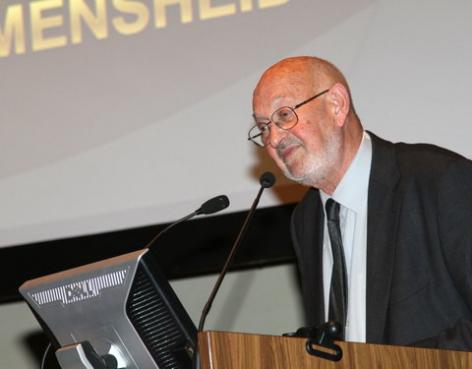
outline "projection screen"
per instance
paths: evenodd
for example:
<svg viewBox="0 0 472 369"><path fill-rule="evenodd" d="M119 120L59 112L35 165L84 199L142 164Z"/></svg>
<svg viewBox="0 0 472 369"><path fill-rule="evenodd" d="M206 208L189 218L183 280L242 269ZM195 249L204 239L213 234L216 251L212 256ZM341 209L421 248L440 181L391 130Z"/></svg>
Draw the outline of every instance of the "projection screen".
<svg viewBox="0 0 472 369"><path fill-rule="evenodd" d="M470 158L470 97L472 50L470 46L472 2L457 0L329 0L1 0L0 9L0 247L168 222L192 211L208 198L226 193L231 201L230 212L248 208L258 188L257 178L264 170L273 170L279 179L276 188L264 195L262 206L271 206L297 200L301 190L284 179L263 153L246 140L251 123L251 94L261 72L279 59L295 55L316 55L332 61L342 69L350 82L356 109L366 129L392 141L429 142L450 148Z"/></svg>

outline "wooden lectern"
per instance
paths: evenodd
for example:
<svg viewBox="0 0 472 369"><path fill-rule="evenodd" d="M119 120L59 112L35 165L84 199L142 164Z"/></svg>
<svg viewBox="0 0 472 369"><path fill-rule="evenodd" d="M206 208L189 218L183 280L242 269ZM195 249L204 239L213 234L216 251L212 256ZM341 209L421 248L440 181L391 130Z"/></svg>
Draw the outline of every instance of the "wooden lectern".
<svg viewBox="0 0 472 369"><path fill-rule="evenodd" d="M472 353L466 352L417 348L409 347L339 342L335 342L341 347L343 353L342 359L336 362L312 356L306 350L306 338L297 338L211 331L200 332L198 338L201 363L201 369L344 369L472 369Z"/></svg>

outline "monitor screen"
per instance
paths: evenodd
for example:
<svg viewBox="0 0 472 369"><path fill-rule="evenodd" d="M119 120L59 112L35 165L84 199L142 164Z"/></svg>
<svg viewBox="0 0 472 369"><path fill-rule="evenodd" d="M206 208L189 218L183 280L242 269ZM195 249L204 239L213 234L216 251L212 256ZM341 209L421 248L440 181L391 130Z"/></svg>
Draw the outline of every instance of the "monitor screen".
<svg viewBox="0 0 472 369"><path fill-rule="evenodd" d="M118 368L136 369L140 368L183 369L190 368L196 345L196 328L166 279L160 272L152 254L145 249L25 282L20 288L20 292L36 316L41 325L50 338L54 348L62 353L79 343L89 344L100 357L113 356L116 360ZM59 363L64 367L58 354Z"/></svg>

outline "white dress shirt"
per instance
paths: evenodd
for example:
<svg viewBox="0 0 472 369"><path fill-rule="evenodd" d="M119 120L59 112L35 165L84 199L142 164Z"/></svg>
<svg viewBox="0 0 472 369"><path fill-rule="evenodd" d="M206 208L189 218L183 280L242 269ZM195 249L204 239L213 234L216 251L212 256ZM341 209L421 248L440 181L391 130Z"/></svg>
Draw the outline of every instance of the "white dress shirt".
<svg viewBox="0 0 472 369"><path fill-rule="evenodd" d="M347 271L348 283L348 307L345 340L353 342L365 342L366 332L366 269L367 247L367 213L368 189L372 156L372 147L371 140L368 134L364 132L363 138L357 153L331 197L320 190L321 198L325 214L323 248L323 277L325 317L328 321L329 305L329 294L333 262L332 251L327 227L325 206L327 198L332 198L340 204L340 225Z"/></svg>

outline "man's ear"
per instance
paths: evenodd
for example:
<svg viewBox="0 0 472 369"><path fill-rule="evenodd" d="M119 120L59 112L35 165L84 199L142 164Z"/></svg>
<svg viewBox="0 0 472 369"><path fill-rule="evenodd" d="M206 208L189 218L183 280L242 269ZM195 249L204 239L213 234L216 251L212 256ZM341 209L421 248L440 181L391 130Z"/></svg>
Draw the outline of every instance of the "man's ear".
<svg viewBox="0 0 472 369"><path fill-rule="evenodd" d="M347 89L342 83L337 83L332 86L328 94L328 97L330 105L330 110L336 124L341 127L343 126L349 111L350 105L350 100L349 93Z"/></svg>

